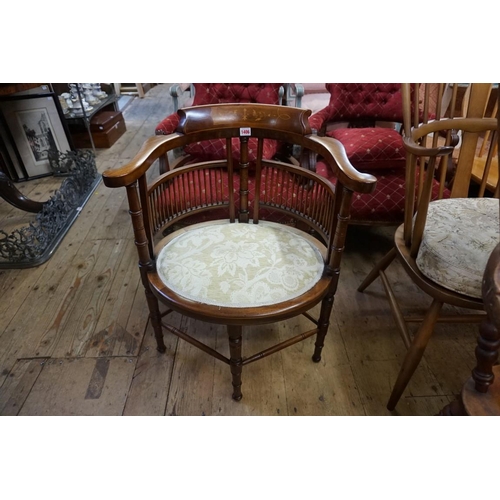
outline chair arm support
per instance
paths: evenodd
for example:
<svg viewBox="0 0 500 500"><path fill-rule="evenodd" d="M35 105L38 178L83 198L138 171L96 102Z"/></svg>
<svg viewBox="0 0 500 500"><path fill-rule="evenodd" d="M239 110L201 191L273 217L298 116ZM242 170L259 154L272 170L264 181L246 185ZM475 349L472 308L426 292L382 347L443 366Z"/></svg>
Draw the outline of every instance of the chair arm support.
<svg viewBox="0 0 500 500"><path fill-rule="evenodd" d="M348 158L343 144L338 140L328 137L321 137L314 135L309 135L309 139L321 146L314 150L327 161L329 156L332 161L333 165L334 174L340 181L345 186L355 192L362 193L370 193L374 191L377 181L376 177L369 174L359 172L350 162Z"/></svg>
<svg viewBox="0 0 500 500"><path fill-rule="evenodd" d="M178 114L175 112L167 117L163 120L157 125L155 131L155 135L167 135L171 134L175 132L179 124L180 119Z"/></svg>
<svg viewBox="0 0 500 500"><path fill-rule="evenodd" d="M178 98L185 92L191 89L190 88L190 87L183 89L180 84L176 83L177 84L174 84L170 87L169 92L173 99L174 107L174 111L176 112L179 108L179 103Z"/></svg>
<svg viewBox="0 0 500 500"><path fill-rule="evenodd" d="M285 95L285 88L282 84L279 89L278 92L279 100L279 104L282 104L283 102L283 98Z"/></svg>
<svg viewBox="0 0 500 500"><path fill-rule="evenodd" d="M309 123L311 128L317 130L318 135L324 135L325 129L325 125L330 117L330 107L328 106L321 110L311 115L309 119Z"/></svg>
<svg viewBox="0 0 500 500"><path fill-rule="evenodd" d="M298 83L291 83L289 84L288 85L288 95L287 97L292 101L294 97L295 98L294 107L300 108L301 106L301 100L304 94L304 88L302 84Z"/></svg>

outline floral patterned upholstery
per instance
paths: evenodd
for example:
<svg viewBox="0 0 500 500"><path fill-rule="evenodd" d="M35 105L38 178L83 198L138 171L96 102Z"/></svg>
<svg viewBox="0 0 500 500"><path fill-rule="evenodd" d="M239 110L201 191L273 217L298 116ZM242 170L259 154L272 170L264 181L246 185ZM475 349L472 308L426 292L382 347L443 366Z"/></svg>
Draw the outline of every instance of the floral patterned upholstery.
<svg viewBox="0 0 500 500"><path fill-rule="evenodd" d="M280 89L283 84L276 83L194 83L195 94L192 106L223 103L242 103L280 104ZM221 159L225 153L225 140L221 139L202 141L185 146L185 153L195 156L198 160L202 159L207 161ZM170 115L156 126L155 135L167 135L175 132L179 123L179 116L175 113ZM264 158L271 159L276 153L279 145L273 140L264 140ZM254 161L256 153L256 139L250 139L249 161ZM239 146L235 147L238 141L233 141L233 154L235 158L239 158Z"/></svg>
<svg viewBox="0 0 500 500"><path fill-rule="evenodd" d="M481 298L482 279L489 256L500 241L499 226L499 200L490 198L455 198L444 200L440 200L430 203L422 241L416 261L419 270L427 277L436 283L448 289L470 297Z"/></svg>
<svg viewBox="0 0 500 500"><path fill-rule="evenodd" d="M295 229L261 221L257 224L227 224L227 220L215 225L201 225L177 236L160 251L157 260L157 270L160 277L174 292L193 301L230 307L251 307L273 304L298 297L317 283L321 277L324 269L324 260L318 249Z"/></svg>

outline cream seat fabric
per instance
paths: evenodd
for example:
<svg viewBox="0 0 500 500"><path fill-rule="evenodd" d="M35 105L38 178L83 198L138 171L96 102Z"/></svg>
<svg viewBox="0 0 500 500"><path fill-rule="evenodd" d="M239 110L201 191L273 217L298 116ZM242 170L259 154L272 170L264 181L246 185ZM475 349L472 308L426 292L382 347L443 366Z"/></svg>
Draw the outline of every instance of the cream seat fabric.
<svg viewBox="0 0 500 500"><path fill-rule="evenodd" d="M499 229L499 200L490 198L454 198L435 201L429 204L428 215L422 241L416 261L419 270L427 277L442 286L453 291L472 297L481 298L482 277L489 257L496 245L500 242Z"/></svg>
<svg viewBox="0 0 500 500"><path fill-rule="evenodd" d="M157 261L157 271L162 281L177 294L194 301L230 307L251 307L274 304L300 296L314 286L321 278L324 268L324 260L318 247L305 237L303 232L278 224L262 221L257 224L229 224L227 220L215 225L202 224L179 235L165 245L159 253Z"/></svg>

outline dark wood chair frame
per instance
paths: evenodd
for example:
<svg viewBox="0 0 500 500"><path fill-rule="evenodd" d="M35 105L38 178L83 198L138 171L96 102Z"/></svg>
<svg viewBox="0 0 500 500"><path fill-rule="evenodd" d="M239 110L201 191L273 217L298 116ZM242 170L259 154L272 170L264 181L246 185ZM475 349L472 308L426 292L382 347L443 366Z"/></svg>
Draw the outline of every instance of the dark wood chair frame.
<svg viewBox="0 0 500 500"><path fill-rule="evenodd" d="M251 104L222 104L188 108L178 111L181 118L178 132L167 136L156 136L147 140L135 158L122 168L105 172L103 176L105 185L112 188L126 187L139 261L139 266L159 352L166 352L162 329L174 334L230 366L234 400L241 400L241 377L242 367L316 334L313 361L320 361L339 278L341 257L344 247L352 192L370 192L375 188L376 178L357 172L348 161L342 145L333 139L312 136L307 119L311 111L279 106ZM161 244L155 244L157 237L174 230L163 241L176 235L176 226L194 214L215 215L219 219L222 208L228 223L258 223L263 209L274 213L292 215L297 221L297 228L304 228L323 251L325 262L323 275L314 287L297 298L273 305L254 307L222 307L194 302L173 292L160 279L155 269L157 253ZM243 325L271 323L287 319L303 313L315 326L310 330L246 358L242 357L242 329ZM336 190L329 181L313 173L296 166L262 158L262 149L264 137L300 145L317 152L329 163L339 178ZM233 165L231 154L224 160L199 163L169 170L168 153L191 142L224 137L229 151L232 137L239 137L241 144L241 157L238 165ZM229 358L197 340L191 335L164 322L162 318L172 311L203 321L227 325L230 354ZM222 189L211 189L204 200L179 188L187 180L199 179L208 172L220 180L226 174L230 191L225 195ZM253 203L249 203L248 135L240 135L241 129L250 130L251 136L258 138L258 152L254 175L256 185ZM169 171L148 183L148 169L159 160L164 161ZM318 320L306 312L321 301L321 308ZM289 196L283 196L279 181L288 182ZM266 190L260 190L260 178L267 171ZM160 314L159 300L170 309ZM164 204L166 193L172 194L177 186L176 194ZM233 192L238 181L239 193ZM236 195L240 197L236 207Z"/></svg>

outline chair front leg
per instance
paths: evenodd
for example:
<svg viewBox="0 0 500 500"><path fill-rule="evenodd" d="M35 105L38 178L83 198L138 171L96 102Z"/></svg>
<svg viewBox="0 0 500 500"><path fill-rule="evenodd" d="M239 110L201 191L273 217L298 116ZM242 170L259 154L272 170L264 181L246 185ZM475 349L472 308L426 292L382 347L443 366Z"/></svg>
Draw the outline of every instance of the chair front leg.
<svg viewBox="0 0 500 500"><path fill-rule="evenodd" d="M391 411L395 408L402 394L406 388L422 357L432 334L440 312L443 305L443 303L434 299L422 322L406 355L402 365L397 379L386 408Z"/></svg>
<svg viewBox="0 0 500 500"><path fill-rule="evenodd" d="M318 362L321 360L321 356L322 350L324 346L324 340L328 331L331 313L333 305L334 299L334 293L331 293L324 298L322 302L319 320L318 321L318 332L316 336L315 349L312 358L313 362Z"/></svg>
<svg viewBox="0 0 500 500"><path fill-rule="evenodd" d="M230 355L230 368L232 376L233 393L232 398L237 401L241 400L242 396L241 388L242 358L241 354L242 352L242 325L228 325L227 327L229 339Z"/></svg>
<svg viewBox="0 0 500 500"><path fill-rule="evenodd" d="M158 299L154 295L149 288L145 287L145 293L150 314L151 323L153 328L155 337L157 344L157 350L161 353L166 352L166 347L164 343L163 336L163 332L161 322L161 316Z"/></svg>

